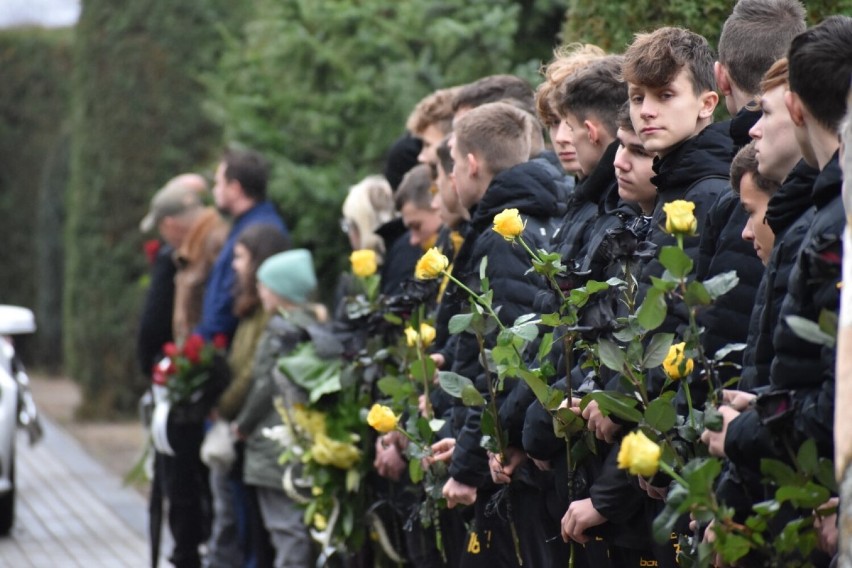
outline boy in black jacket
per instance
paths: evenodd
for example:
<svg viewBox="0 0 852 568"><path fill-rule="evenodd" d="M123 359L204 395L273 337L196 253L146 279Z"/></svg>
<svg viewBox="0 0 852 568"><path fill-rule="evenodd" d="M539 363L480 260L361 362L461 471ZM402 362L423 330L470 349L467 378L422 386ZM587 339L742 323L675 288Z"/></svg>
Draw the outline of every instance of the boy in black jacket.
<svg viewBox="0 0 852 568"><path fill-rule="evenodd" d="M540 129L531 116L506 103L490 103L469 111L456 121L452 149L454 179L461 203L471 211L471 230L456 258L454 275L475 290L479 289L479 269L482 259L487 256L489 261L486 272L493 294L493 306L500 306L499 315L504 324L511 325L518 316L533 312L532 299L544 283L536 274L527 274L531 262L522 247L513 246L492 230L493 217L507 208L517 208L527 223L523 238L534 247L541 247L549 238L550 216L557 210L558 191L556 182L541 165L528 161L531 137L537 135L541 139ZM501 566L516 566L508 522L499 516L485 516L485 507L496 490L490 479L487 454L480 446L481 433L480 426L481 408L470 407L461 413L455 447L449 468L450 478L442 489L449 505L476 504L475 527L461 565L469 566L487 562ZM544 535L536 510L543 506L538 489L530 484L524 484L512 492L512 503L518 523L525 566L545 566ZM481 392L487 392L485 372L480 363L479 347L473 334L459 335L452 371L473 379ZM509 459L523 461L523 453L513 453ZM494 346L495 336L485 337L487 347ZM511 388L516 381L506 381L506 389Z"/></svg>
<svg viewBox="0 0 852 568"><path fill-rule="evenodd" d="M841 197L842 175L838 163L839 125L846 111L846 99L852 74L852 17L832 16L794 39L789 52L789 91L785 96L786 106L796 127L795 136L809 165L821 169L811 192L816 211L788 281L788 294L783 303L773 339L775 354L770 370L770 394L756 400L754 406L741 412L729 406L720 407L725 422L721 432L706 432L701 436L713 454L727 457L739 467L759 471L761 458L789 459L784 448L786 440L795 449L807 438L815 439L820 456L833 456L834 374L834 350L804 340L794 332L786 318L792 314L816 322L823 310L836 311L838 307L842 234L845 218Z"/></svg>

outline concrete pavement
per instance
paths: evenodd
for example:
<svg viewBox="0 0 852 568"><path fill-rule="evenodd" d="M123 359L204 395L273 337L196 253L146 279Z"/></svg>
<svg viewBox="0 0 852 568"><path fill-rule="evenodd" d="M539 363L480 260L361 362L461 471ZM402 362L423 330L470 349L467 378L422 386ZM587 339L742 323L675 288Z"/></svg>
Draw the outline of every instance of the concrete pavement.
<svg viewBox="0 0 852 568"><path fill-rule="evenodd" d="M15 526L10 536L0 539L0 566L14 568L142 568L150 565L147 537L147 506L145 498L137 491L123 486L121 478L91 457L73 437L47 417L43 417L45 429L44 439L36 447L30 447L22 434L18 440L16 474L18 486ZM164 550L170 550L170 544L164 542ZM170 565L163 561L160 566Z"/></svg>

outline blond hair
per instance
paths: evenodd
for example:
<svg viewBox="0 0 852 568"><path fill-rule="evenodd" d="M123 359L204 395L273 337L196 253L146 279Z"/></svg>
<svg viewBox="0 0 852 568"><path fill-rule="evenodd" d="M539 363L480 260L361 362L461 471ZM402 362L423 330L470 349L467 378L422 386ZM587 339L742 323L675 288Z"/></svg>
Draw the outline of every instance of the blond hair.
<svg viewBox="0 0 852 568"><path fill-rule="evenodd" d="M528 161L530 155L531 129L538 129L530 114L504 102L496 102L482 105L468 112L455 122L454 131L459 155L473 154L483 161L490 174L495 175L518 164Z"/></svg>
<svg viewBox="0 0 852 568"><path fill-rule="evenodd" d="M384 244L382 239L374 232L377 228L395 217L395 212L392 189L384 176L378 175L371 175L350 188L342 207L342 215L357 227L361 241L361 248L374 250L378 254L384 254Z"/></svg>
<svg viewBox="0 0 852 568"><path fill-rule="evenodd" d="M415 136L420 136L431 126L435 126L445 135L451 131L454 113L453 108L453 100L461 87L454 87L438 90L420 100L407 119L406 128Z"/></svg>

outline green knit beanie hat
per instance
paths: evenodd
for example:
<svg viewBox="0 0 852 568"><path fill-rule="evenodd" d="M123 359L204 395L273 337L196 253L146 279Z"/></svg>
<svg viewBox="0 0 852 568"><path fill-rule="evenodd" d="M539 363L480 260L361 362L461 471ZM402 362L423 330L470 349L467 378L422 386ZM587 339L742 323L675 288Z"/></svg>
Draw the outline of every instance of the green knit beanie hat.
<svg viewBox="0 0 852 568"><path fill-rule="evenodd" d="M311 252L305 249L294 249L271 256L262 263L257 272L257 280L277 295L296 304L304 304L317 285Z"/></svg>

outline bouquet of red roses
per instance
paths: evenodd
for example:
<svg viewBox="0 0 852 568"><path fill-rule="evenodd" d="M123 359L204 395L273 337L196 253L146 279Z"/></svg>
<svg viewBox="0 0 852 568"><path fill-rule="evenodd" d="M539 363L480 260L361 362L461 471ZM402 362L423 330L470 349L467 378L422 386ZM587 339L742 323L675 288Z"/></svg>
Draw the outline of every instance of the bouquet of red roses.
<svg viewBox="0 0 852 568"><path fill-rule="evenodd" d="M182 403L195 404L210 393L211 389L221 392L221 380L217 371L223 364L228 342L227 337L218 333L211 342L205 342L201 335L193 334L180 346L172 342L165 343L163 347L164 358L153 368L153 384L165 388L169 401L174 405Z"/></svg>

